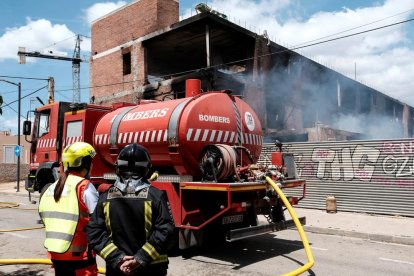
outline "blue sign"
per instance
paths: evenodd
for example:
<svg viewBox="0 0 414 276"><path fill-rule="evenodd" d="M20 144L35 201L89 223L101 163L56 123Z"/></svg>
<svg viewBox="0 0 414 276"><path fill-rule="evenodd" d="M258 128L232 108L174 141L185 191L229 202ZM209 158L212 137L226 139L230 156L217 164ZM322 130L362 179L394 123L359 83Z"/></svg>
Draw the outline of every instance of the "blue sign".
<svg viewBox="0 0 414 276"><path fill-rule="evenodd" d="M16 145L14 151L14 152L17 157L20 156L21 150L21 146Z"/></svg>

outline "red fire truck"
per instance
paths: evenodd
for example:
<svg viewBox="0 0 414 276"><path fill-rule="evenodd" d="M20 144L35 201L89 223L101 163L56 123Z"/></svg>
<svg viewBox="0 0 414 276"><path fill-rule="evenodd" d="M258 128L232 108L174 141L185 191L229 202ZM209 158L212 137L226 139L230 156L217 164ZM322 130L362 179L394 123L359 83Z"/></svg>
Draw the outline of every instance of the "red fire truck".
<svg viewBox="0 0 414 276"><path fill-rule="evenodd" d="M231 241L269 232L281 230L293 226L293 221L286 221L283 212L283 204L274 191L264 180L264 176L270 176L283 188L302 186L305 192L305 180L297 179L293 156L287 153L282 153L282 146L272 155L273 165L269 166L256 165L262 150L262 129L259 119L251 107L239 97L232 95L230 91L214 91L201 93L200 80L186 80L186 97L167 101L141 100L138 104L122 103L115 104L111 107L89 104L58 102L45 105L36 110L33 128L30 121L25 121L23 128L25 135L31 135L30 171L26 183L26 190L31 191L41 191L47 184L55 181L59 174L62 148L74 142L82 140L93 145L97 152L90 177L95 186L110 185L116 178L114 165L117 155L124 146L131 143L137 143L146 147L150 153L154 170L158 171L158 178L151 183L165 192L167 196L177 230L180 249L202 244L205 240L222 238ZM267 223L259 224L258 215L262 215L267 219ZM298 198L290 197L290 203L297 203ZM300 218L301 223L305 223L304 218Z"/></svg>

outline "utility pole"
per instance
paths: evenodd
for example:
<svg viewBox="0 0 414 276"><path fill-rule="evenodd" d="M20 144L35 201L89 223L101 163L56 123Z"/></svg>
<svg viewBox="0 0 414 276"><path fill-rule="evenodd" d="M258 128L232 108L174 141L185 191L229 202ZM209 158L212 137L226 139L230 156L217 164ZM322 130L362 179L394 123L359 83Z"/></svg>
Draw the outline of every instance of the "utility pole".
<svg viewBox="0 0 414 276"><path fill-rule="evenodd" d="M16 192L19 192L20 180L20 165L21 147L20 141L21 131L21 89L21 84L19 81L18 86L18 141L19 153L17 157L18 158L17 163L17 188Z"/></svg>
<svg viewBox="0 0 414 276"><path fill-rule="evenodd" d="M52 103L54 100L54 79L53 77L49 77L48 80L48 103Z"/></svg>

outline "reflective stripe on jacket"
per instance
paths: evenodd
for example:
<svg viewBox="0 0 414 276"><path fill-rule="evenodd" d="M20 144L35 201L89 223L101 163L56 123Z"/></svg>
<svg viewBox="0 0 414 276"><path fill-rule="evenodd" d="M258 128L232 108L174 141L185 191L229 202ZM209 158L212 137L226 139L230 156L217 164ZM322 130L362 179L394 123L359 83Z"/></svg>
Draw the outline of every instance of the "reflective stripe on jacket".
<svg viewBox="0 0 414 276"><path fill-rule="evenodd" d="M131 194L122 193L116 186L113 186L101 195L95 210L87 227L88 237L90 246L106 261L107 270L117 266L125 255L133 256L140 263L142 267L148 270L167 268L168 264L167 249L168 243L174 232L174 226L172 218L170 214L164 192L152 186L143 189L138 192Z"/></svg>
<svg viewBox="0 0 414 276"><path fill-rule="evenodd" d="M52 259L71 260L87 259L87 240L85 228L89 220L88 210L84 204L79 204L81 195L80 190L89 183L81 177L69 174L66 180L62 194L58 202L54 201L54 191L56 187L57 181L48 188L41 197L39 205L39 213L45 226L46 236L44 245L50 254Z"/></svg>

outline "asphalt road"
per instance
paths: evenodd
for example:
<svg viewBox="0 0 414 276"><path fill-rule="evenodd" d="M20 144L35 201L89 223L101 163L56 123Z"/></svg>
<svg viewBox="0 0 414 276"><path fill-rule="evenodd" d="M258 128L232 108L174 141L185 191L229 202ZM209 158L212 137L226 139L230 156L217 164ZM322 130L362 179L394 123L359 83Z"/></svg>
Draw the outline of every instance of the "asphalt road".
<svg viewBox="0 0 414 276"><path fill-rule="evenodd" d="M282 232L264 235L249 239L207 248L186 250L177 256L170 257L169 275L173 276L208 275L220 276L229 275L278 275L292 271L307 262L306 255L303 249L299 236L296 231L288 230ZM354 238L307 233L315 260L315 264L310 271L302 275L414 275L414 247L412 246L373 242ZM4 259L35 258L46 258L46 253L43 247L44 229L36 230L0 233L0 258ZM37 210L7 209L1 208L0 213L0 230L39 226ZM49 266L41 265L9 265L0 267L0 275L54 275L53 271ZM0 202L19 202L21 208L36 208L37 206L29 203L26 197L0 195ZM99 260L99 265L104 267L104 262Z"/></svg>

